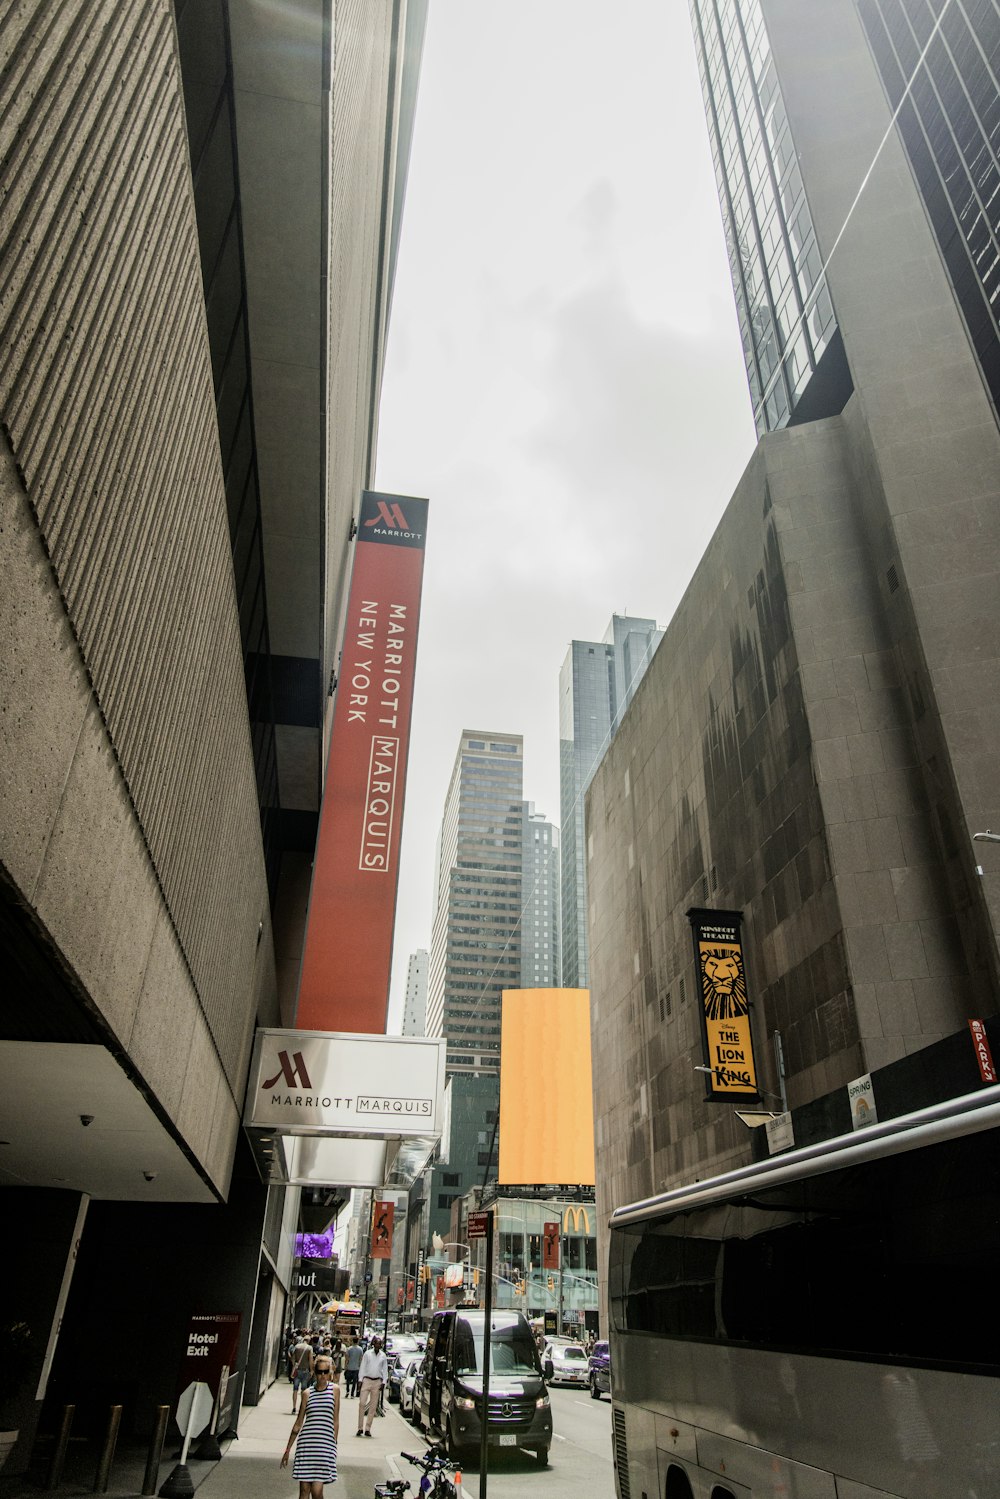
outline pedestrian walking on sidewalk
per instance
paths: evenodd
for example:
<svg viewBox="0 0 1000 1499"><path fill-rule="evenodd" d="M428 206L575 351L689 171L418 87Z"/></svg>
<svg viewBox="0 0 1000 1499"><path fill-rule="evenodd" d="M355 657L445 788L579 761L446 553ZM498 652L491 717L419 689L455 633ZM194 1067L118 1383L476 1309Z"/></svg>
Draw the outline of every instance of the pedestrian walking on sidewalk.
<svg viewBox="0 0 1000 1499"><path fill-rule="evenodd" d="M353 1334L353 1339L346 1352L345 1375L346 1395L349 1397L358 1395L359 1372L364 1352L359 1342L357 1334Z"/></svg>
<svg viewBox="0 0 1000 1499"><path fill-rule="evenodd" d="M359 1372L360 1378L360 1395L357 1436L371 1437L371 1428L382 1389L388 1379L388 1367L386 1355L382 1350L381 1340L377 1335L362 1359Z"/></svg>
<svg viewBox="0 0 1000 1499"><path fill-rule="evenodd" d="M292 1351L292 1414L296 1414L297 1396L301 1396L303 1400L313 1376L315 1358L311 1345L303 1335Z"/></svg>
<svg viewBox="0 0 1000 1499"><path fill-rule="evenodd" d="M299 1499L323 1499L323 1485L337 1481L337 1445L339 1433L340 1392L338 1384L333 1381L333 1367L329 1356L320 1355L316 1360L313 1372L315 1383L312 1389L303 1389L298 1413L280 1463L281 1468L287 1467L292 1446L297 1442L293 1466L293 1475L299 1482Z"/></svg>

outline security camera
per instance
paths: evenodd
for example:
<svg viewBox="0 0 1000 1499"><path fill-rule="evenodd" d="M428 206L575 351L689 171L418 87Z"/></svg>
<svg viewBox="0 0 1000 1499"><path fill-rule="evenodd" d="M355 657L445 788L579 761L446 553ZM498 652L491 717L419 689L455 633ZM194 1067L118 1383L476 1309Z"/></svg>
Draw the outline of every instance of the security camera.
<svg viewBox="0 0 1000 1499"><path fill-rule="evenodd" d="M155 1171L144 1170L142 1173L146 1182L151 1182L155 1180L157 1175Z"/></svg>
<svg viewBox="0 0 1000 1499"><path fill-rule="evenodd" d="M82 1126L86 1127L92 1124L95 1116L91 1114L81 1114L79 1117Z"/></svg>

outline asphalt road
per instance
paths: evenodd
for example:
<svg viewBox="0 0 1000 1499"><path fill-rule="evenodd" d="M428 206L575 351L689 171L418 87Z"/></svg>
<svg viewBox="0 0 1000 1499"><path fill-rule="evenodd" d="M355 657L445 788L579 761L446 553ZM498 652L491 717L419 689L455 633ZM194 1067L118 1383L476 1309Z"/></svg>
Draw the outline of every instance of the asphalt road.
<svg viewBox="0 0 1000 1499"><path fill-rule="evenodd" d="M592 1400L588 1390L559 1387L550 1388L553 1414L554 1437L548 1467L540 1470L532 1454L524 1452L492 1452L487 1484L487 1499L562 1499L572 1495L576 1499L615 1499L611 1433L611 1400L607 1395L599 1402ZM463 1492L467 1499L480 1499L480 1477L474 1469L466 1469L463 1474Z"/></svg>

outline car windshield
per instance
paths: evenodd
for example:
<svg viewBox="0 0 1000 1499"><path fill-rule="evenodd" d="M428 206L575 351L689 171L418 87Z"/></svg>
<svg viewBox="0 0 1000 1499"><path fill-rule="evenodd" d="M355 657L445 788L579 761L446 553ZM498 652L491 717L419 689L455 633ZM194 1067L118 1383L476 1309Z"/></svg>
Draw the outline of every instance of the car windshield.
<svg viewBox="0 0 1000 1499"><path fill-rule="evenodd" d="M557 1356L567 1360L585 1360L586 1356L582 1347L575 1346L571 1346L557 1351Z"/></svg>
<svg viewBox="0 0 1000 1499"><path fill-rule="evenodd" d="M602 1341L600 1341L594 1344L594 1356L606 1356L609 1351L609 1343Z"/></svg>
<svg viewBox="0 0 1000 1499"><path fill-rule="evenodd" d="M490 1373L506 1375L528 1375L538 1373L537 1351L534 1340L526 1326L518 1320L494 1317L490 1342ZM477 1318L475 1324L465 1317L456 1318L455 1332L456 1347L455 1366L459 1376L482 1372L483 1331L484 1318Z"/></svg>

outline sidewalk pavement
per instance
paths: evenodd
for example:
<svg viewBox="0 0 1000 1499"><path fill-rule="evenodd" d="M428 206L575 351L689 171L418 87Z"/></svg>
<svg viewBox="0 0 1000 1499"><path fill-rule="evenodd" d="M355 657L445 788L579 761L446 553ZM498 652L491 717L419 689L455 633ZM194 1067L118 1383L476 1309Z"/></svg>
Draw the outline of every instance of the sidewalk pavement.
<svg viewBox="0 0 1000 1499"><path fill-rule="evenodd" d="M284 1471L278 1466L293 1423L290 1384L283 1378L273 1383L257 1406L242 1408L238 1439L224 1442L221 1461L200 1461L189 1455L188 1469L199 1499L297 1499L298 1487L290 1464ZM341 1417L337 1484L326 1487L326 1499L374 1499L374 1483L390 1476L386 1456L393 1455L416 1495L420 1473L399 1457L401 1449L422 1453L427 1445L420 1433L399 1415L397 1407L386 1402L386 1417L374 1419L372 1439L355 1437L359 1402L346 1399L341 1379ZM0 1499L38 1499L47 1492L55 1499L81 1499L92 1494L98 1451L90 1440L73 1440L61 1485L56 1491L46 1490L44 1478L51 1446L42 1445L30 1473L17 1477L0 1475ZM146 1444L121 1443L116 1452L106 1499L129 1499L140 1494L147 1454ZM172 1422L156 1482L158 1489L177 1464L177 1431Z"/></svg>
<svg viewBox="0 0 1000 1499"><path fill-rule="evenodd" d="M291 1411L291 1385L281 1378L272 1385L258 1405L242 1409L238 1440L231 1442L225 1455L198 1488L198 1499L297 1499L298 1483L292 1478L292 1464L283 1470L278 1466L294 1420ZM372 1438L356 1437L359 1401L346 1398L341 1380L340 1437L338 1447L338 1482L326 1488L327 1499L374 1499L374 1485L390 1475L386 1457L393 1456L416 1492L420 1473L399 1457L401 1449L423 1453L426 1444L420 1435L386 1399L386 1417L373 1420Z"/></svg>

